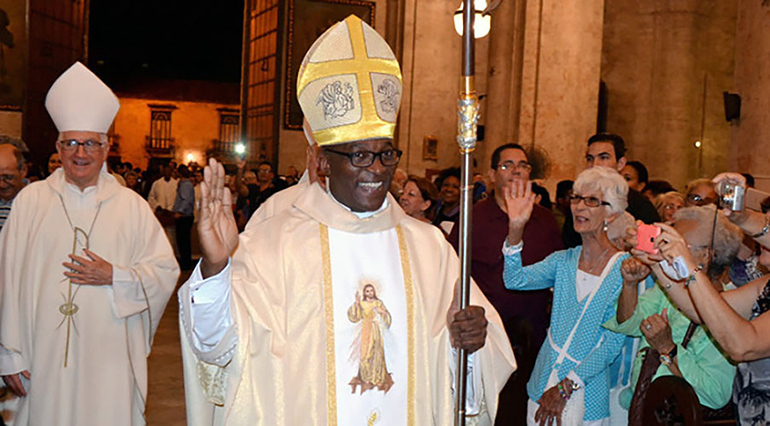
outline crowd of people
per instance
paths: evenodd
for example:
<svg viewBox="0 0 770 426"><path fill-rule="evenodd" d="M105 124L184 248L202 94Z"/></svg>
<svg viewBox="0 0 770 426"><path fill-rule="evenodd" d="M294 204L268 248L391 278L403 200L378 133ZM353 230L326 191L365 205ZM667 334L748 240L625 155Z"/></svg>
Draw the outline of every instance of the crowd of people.
<svg viewBox="0 0 770 426"><path fill-rule="evenodd" d="M681 192L664 180L651 180L646 165L626 158L626 141L619 135L599 132L585 142L585 171L556 185L555 199L535 179L543 177L533 153L517 143L498 143L486 173L474 172L471 261L471 305L461 310L457 299L461 170L449 167L430 180L398 169L402 152L393 144L401 83L397 59L375 31L353 15L322 34L303 62L297 84L308 142L306 174L276 177L271 163L238 161L228 170L213 157L204 165L170 162L145 171L119 161L108 166L109 143L106 134L120 105L111 90L81 64L72 65L51 87L45 104L60 133L45 172L34 172L22 140L0 136L0 375L16 402L4 407L16 424L143 425L147 393L147 358L158 323L183 268L191 273L178 292L188 423L193 424L450 424L453 420L457 348L469 353L465 412L477 425L641 425L652 408L644 403L652 381L673 375L691 387L705 418L734 420L741 425L770 425L770 217L759 203L749 206L740 195L754 185L751 175L728 173L688 183ZM377 62L376 91L328 78L348 78L338 64L340 39L377 55L352 59L362 70ZM360 101L350 102L346 91L358 93ZM202 258L193 263L195 239Z"/></svg>
<svg viewBox="0 0 770 426"><path fill-rule="evenodd" d="M503 144L494 152L488 177L475 182L489 189L473 207L472 276L501 316L518 361L518 369L500 396L505 402L498 411L498 424L525 424L522 413L529 412L529 424L568 414L571 389L585 389L580 414L588 424L641 424L641 401L651 381L666 374L681 377L692 386L707 418L737 419L741 425L762 425L770 421L770 382L765 358L770 350L765 336L750 341L760 323L750 323L768 309L768 252L762 242L769 230L765 213L743 206L740 213L721 203L720 182L727 181L743 188L753 188L754 180L750 174L728 174L689 182L680 193L666 180L649 180L649 171L640 161L626 161L625 141L616 134L596 134L587 141L586 170L574 180L559 181L553 202L546 189L530 179L533 168L526 149L516 144ZM407 214L440 227L457 250L459 190L459 169L447 169L433 182L412 176L403 187L391 187ZM653 255L637 249L636 226L647 223L663 230L653 243L660 254ZM733 329L720 322L717 335L696 307L698 298L725 316L730 307ZM673 241L681 241L679 254L687 261L686 275L672 277L668 265L679 256L665 255ZM699 282L699 295L687 296L694 290L681 282ZM748 233L739 227L753 217Z"/></svg>

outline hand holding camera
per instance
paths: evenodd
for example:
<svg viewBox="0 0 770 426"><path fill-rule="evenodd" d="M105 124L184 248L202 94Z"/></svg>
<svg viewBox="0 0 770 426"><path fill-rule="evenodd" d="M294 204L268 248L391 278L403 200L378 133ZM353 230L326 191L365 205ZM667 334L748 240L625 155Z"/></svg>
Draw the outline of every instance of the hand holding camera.
<svg viewBox="0 0 770 426"><path fill-rule="evenodd" d="M716 191L719 195L719 206L729 212L741 212L744 210L746 191L746 180L742 175L735 173L723 173L714 177L713 181L716 185Z"/></svg>

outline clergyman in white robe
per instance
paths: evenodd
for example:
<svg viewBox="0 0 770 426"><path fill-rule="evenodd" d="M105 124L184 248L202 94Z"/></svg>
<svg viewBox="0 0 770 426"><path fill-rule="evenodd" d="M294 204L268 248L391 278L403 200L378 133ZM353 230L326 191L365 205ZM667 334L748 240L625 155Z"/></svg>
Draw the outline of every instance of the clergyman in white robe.
<svg viewBox="0 0 770 426"><path fill-rule="evenodd" d="M391 196L376 213L365 218L348 210L317 184L313 184L296 199L292 208L279 212L241 234L239 245L227 269L203 281L197 268L179 293L188 421L190 425L447 425L453 423L453 350L450 345L447 318L459 272L459 259L438 229L408 217ZM494 309L474 285L470 303L484 307L489 321L486 345L471 356L473 369L469 385L472 413L468 424L493 424L499 392L516 366L505 332ZM386 391L377 387L367 390L352 385L360 366L357 356L360 326L349 319L347 311L368 283L375 285L377 297L387 306L389 321L383 329L385 360L393 385ZM219 325L213 328L196 326L196 322Z"/></svg>
<svg viewBox="0 0 770 426"><path fill-rule="evenodd" d="M33 183L19 193L10 216L0 235L0 376L28 370L32 380L21 379L28 396L19 399L16 413L11 413L14 425L68 425L89 426L143 425L147 393L147 361L154 334L179 275L179 269L165 234L145 200L133 191L121 186L103 167L97 185L81 189L65 181L64 170L60 168L44 181ZM86 247L113 265L113 285L70 285L62 265L74 250L81 257Z"/></svg>

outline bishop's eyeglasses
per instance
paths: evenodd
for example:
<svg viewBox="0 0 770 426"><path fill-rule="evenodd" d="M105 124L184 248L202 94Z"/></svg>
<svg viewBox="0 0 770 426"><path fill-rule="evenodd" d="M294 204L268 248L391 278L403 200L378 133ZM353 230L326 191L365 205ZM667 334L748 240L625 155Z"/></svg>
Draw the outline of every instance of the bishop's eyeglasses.
<svg viewBox="0 0 770 426"><path fill-rule="evenodd" d="M397 149L390 149L379 152L375 152L364 150L360 151L348 152L338 151L326 148L324 151L333 153L338 155L347 156L353 166L361 168L366 168L371 166L378 157L383 166L393 166L398 164L402 155L402 151Z"/></svg>
<svg viewBox="0 0 770 426"><path fill-rule="evenodd" d="M104 147L107 143L94 140L90 139L81 142L75 139L70 139L64 140L57 141L62 150L69 152L73 152L77 150L78 146L82 146L87 153L92 153L97 151Z"/></svg>

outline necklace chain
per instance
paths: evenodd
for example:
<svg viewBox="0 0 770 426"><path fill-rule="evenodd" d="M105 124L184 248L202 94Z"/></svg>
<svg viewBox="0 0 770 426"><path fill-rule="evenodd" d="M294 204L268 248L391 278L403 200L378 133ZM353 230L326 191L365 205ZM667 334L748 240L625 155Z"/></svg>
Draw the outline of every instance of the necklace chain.
<svg viewBox="0 0 770 426"><path fill-rule="evenodd" d="M63 304L59 308L60 313L64 316L62 323L66 321L67 325L66 330L66 337L64 361L64 367L67 368L70 333L71 326L74 326L74 316L80 308L74 302L79 286L73 294L73 286L72 279L68 279L68 294ZM87 234L81 228L74 226L64 202L61 194L57 194L60 200L66 218L74 234L72 255L75 255L77 248L78 231L86 236L85 249L90 249L90 237L101 208L101 202L97 205L97 209Z"/></svg>

